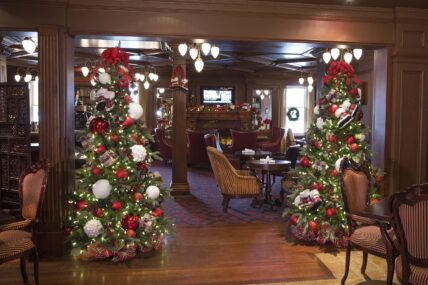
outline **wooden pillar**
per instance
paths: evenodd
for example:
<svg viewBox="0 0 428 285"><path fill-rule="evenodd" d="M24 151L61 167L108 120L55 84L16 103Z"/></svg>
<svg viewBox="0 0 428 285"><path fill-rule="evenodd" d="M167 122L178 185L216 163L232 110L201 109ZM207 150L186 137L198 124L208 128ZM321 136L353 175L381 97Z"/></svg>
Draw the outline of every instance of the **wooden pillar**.
<svg viewBox="0 0 428 285"><path fill-rule="evenodd" d="M63 229L62 225L66 216L67 196L74 188L74 98L73 43L71 37L61 28L57 26L40 26L39 31L38 49L39 55L39 76L40 80L39 99L40 130L39 134L40 158L45 159L50 163L50 170L47 188L39 224L37 229L36 240L40 254L44 256L61 256L65 250Z"/></svg>

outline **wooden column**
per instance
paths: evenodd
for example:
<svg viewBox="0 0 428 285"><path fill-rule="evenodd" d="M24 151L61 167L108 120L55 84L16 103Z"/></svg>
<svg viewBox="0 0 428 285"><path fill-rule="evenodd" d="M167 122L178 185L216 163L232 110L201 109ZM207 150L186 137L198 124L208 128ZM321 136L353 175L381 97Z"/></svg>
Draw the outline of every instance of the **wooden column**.
<svg viewBox="0 0 428 285"><path fill-rule="evenodd" d="M172 161L172 179L171 186L173 195L185 195L190 194L189 190L189 186L187 178L187 159L186 152L187 154L186 131L186 99L187 91L179 87L178 87L172 89L173 97L173 138Z"/></svg>
<svg viewBox="0 0 428 285"><path fill-rule="evenodd" d="M50 164L50 173L39 225L37 229L36 239L39 251L42 256L61 256L65 250L62 225L66 216L67 194L74 190L74 98L73 45L71 37L67 35L63 29L57 26L40 26L39 31L39 39L38 43L39 59L40 96L39 100L40 128L39 138L40 148L40 159L46 159Z"/></svg>

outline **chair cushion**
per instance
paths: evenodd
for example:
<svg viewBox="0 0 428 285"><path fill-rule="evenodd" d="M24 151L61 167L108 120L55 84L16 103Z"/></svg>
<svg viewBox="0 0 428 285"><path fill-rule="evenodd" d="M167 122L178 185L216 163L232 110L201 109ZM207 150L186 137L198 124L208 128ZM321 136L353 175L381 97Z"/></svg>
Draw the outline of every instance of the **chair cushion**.
<svg viewBox="0 0 428 285"><path fill-rule="evenodd" d="M409 282L416 285L421 284L428 284L428 268L421 267L412 265L410 265L410 269L411 273L409 277ZM402 280L402 271L403 273L402 266L402 261L400 255L396 260L395 264L396 268L396 272L397 276L400 281Z"/></svg>
<svg viewBox="0 0 428 285"><path fill-rule="evenodd" d="M350 239L352 243L362 248L368 249L383 255L386 255L386 245L380 231L380 228L376 226L365 226L355 230L353 234L351 235Z"/></svg>
<svg viewBox="0 0 428 285"><path fill-rule="evenodd" d="M31 233L25 231L15 230L11 230L9 231L0 232L0 261L3 259L10 258L15 256L19 256L23 252L29 250L34 247L34 245L31 239Z"/></svg>

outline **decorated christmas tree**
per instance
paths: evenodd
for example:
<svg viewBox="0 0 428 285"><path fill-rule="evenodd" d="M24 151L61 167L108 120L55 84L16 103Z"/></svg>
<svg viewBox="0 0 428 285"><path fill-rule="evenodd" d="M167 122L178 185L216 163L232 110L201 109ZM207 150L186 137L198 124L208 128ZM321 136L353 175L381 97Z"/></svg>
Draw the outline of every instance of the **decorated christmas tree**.
<svg viewBox="0 0 428 285"><path fill-rule="evenodd" d="M328 68L327 73L323 78L322 94L314 110L315 118L306 135L307 145L302 149L301 156L299 174L301 182L294 193L288 200L288 209L284 212L290 219L291 230L295 237L304 241L315 241L322 245L330 241L338 247L342 246L347 232L348 231L340 187L340 165L342 158L347 157L367 168L371 176L370 198L374 200L377 196L377 187L382 179L379 170L371 166L369 146L366 138L369 131L361 121L363 114L360 109L361 99L361 91L360 87L361 81L350 64L343 61L333 61Z"/></svg>
<svg viewBox="0 0 428 285"><path fill-rule="evenodd" d="M142 125L143 107L131 99L131 91L134 86L134 73L128 62L128 55L118 48L106 49L102 54L103 61L91 71L91 78L96 84L94 94L95 102L94 111L88 123L89 131L81 138L82 154L86 159L86 164L80 169L76 170L76 187L69 200L70 214L66 222L66 232L70 237L73 246L81 248L81 258L91 260L112 258L116 262L130 259L140 252L147 252L159 248L162 244L164 236L170 233L172 229L171 223L164 215L160 202L170 197L170 190L162 187L161 175L149 172L150 164L157 155L149 149L149 143L154 140L151 135Z"/></svg>

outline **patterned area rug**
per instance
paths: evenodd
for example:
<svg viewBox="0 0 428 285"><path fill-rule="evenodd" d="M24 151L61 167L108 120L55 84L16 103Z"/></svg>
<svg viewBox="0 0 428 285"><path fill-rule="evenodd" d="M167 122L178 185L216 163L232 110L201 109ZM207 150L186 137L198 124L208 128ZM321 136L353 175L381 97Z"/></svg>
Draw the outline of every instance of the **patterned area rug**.
<svg viewBox="0 0 428 285"><path fill-rule="evenodd" d="M260 209L251 207L251 199L232 199L229 204L229 208L227 213L223 213L221 204L222 200L222 196L217 188L217 183L211 170L189 168L188 177L191 195L188 196L178 197L171 201L166 201L163 205L167 216L174 220L175 224L188 225L204 225L225 223L230 224L255 223L260 222L276 222L281 221L282 208L272 211L266 207L263 213ZM157 164L152 167L152 171L159 171L163 179L166 186L169 186L171 182L171 167ZM273 186L273 193L274 197L279 197L280 185L280 180L278 176L276 182Z"/></svg>

